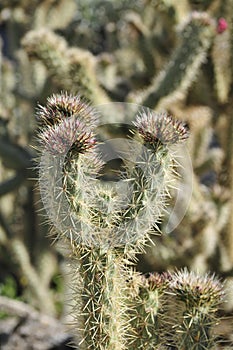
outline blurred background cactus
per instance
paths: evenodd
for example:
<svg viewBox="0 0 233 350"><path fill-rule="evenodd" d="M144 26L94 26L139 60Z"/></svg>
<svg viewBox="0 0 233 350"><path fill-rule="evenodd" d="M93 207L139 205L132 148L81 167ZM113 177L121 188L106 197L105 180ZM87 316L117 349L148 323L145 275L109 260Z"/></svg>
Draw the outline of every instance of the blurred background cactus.
<svg viewBox="0 0 233 350"><path fill-rule="evenodd" d="M109 0L30 1L24 0L6 1L2 0L0 4L1 64L0 92L0 295L23 300L41 311L53 316L63 317L64 309L63 302L66 276L65 253L59 244L51 246L48 236L49 228L40 212L44 213L35 179L39 177L34 163L38 153L33 147L37 142L34 137L37 129L35 110L38 102L45 106L47 97L62 90L76 95L80 93L93 105L122 101L141 104L160 112L165 109L179 120L184 121L189 127L190 135L187 145L193 168L193 192L187 212L181 223L172 232L154 237L155 245L150 245L138 257L137 270L143 273L155 271L159 273L185 267L203 274L210 271L225 279L226 298L221 311L223 319L215 331L219 341L218 348L230 349L232 345L233 279L233 161L232 70L233 0L181 0L157 0L119 1ZM187 325L180 314L177 329L177 334L170 346L176 348ZM141 296L146 293L137 281L134 293L136 310ZM148 330L141 329L142 337L153 329L154 314L148 313ZM159 226L161 232L166 231L167 217ZM179 291L179 284L170 282L170 288ZM184 349L188 348L190 339L183 339ZM154 283L147 281L151 289ZM186 191L180 201L185 200ZM183 305L184 316L187 311Z"/></svg>

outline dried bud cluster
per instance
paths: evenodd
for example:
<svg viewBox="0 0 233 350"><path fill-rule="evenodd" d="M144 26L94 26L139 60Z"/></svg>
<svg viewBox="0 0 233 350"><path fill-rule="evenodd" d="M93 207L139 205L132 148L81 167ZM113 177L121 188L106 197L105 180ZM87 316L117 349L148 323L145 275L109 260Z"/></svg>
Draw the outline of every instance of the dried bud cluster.
<svg viewBox="0 0 233 350"><path fill-rule="evenodd" d="M53 155L63 154L64 155L70 150L77 153L83 153L95 145L95 141L93 133L89 130L77 119L70 118L63 121L63 122L53 127L50 127L43 132L40 139L41 143L46 150Z"/></svg>
<svg viewBox="0 0 233 350"><path fill-rule="evenodd" d="M39 105L37 112L37 118L41 125L44 126L54 125L72 116L78 117L79 121L83 122L86 125L91 126L96 125L97 116L92 107L91 107L82 99L80 95L70 95L69 96L67 92L59 94L53 95L47 99L47 105L43 106Z"/></svg>
<svg viewBox="0 0 233 350"><path fill-rule="evenodd" d="M157 114L150 111L147 112L143 111L140 116L138 116L134 124L137 128L139 133L142 137L146 144L148 144L153 148L159 144L168 145L179 143L186 140L188 137L188 133L187 129L183 123L174 119L166 113Z"/></svg>
<svg viewBox="0 0 233 350"><path fill-rule="evenodd" d="M213 275L212 276L207 274L203 276L197 274L193 271L189 272L185 269L176 273L172 275L171 288L176 294L177 298L186 303L194 307L203 307L207 309L213 308L217 306L221 302L223 295L223 289L222 285L218 279Z"/></svg>
<svg viewBox="0 0 233 350"><path fill-rule="evenodd" d="M144 288L145 288L152 291L154 290L158 290L160 292L164 292L168 287L171 276L168 272L161 273L153 272L155 273L150 273L148 277L147 277L143 275L141 277L142 284Z"/></svg>
<svg viewBox="0 0 233 350"><path fill-rule="evenodd" d="M42 128L39 138L41 146L52 155L65 155L69 152L72 152L72 155L85 152L89 149L94 147L96 143L92 130L97 123L97 114L88 104L84 102L80 95L69 95L65 92L60 94L55 94L48 98L46 107L39 105L37 112L37 117Z"/></svg>

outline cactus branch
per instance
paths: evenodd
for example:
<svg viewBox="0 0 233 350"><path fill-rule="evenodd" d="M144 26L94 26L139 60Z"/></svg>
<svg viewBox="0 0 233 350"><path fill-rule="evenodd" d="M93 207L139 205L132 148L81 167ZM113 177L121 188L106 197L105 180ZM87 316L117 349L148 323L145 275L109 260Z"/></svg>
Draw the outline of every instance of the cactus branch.
<svg viewBox="0 0 233 350"><path fill-rule="evenodd" d="M215 24L212 18L206 13L193 12L190 17L190 18L184 26L181 33L181 41L164 71L162 71L148 90L142 104L151 108L155 108L158 104L160 100L164 98L175 99L185 96L187 91L194 79L195 79L201 65L204 61L208 50L212 42L215 32Z"/></svg>
<svg viewBox="0 0 233 350"><path fill-rule="evenodd" d="M171 286L173 292L175 293L177 302L181 302L180 308L177 308L177 303L175 306L176 310L176 315L180 314L177 321L176 336L176 346L185 350L194 349L196 350L211 349L215 341L213 332L213 328L218 322L215 315L223 297L223 289L221 283L212 275L199 276L193 272L189 272L185 269L172 275Z"/></svg>

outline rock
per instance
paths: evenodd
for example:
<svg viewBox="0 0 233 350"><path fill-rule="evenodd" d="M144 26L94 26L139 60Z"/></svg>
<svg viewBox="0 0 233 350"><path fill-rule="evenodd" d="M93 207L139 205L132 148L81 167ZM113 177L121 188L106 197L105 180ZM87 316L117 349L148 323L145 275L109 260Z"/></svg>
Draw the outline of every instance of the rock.
<svg viewBox="0 0 233 350"><path fill-rule="evenodd" d="M10 316L0 320L0 350L64 350L73 349L70 344L72 340L71 335L66 332L64 326L56 319L38 312L28 305L18 301L12 300L4 297L0 297L0 309L5 311L11 309ZM13 309L16 311L13 317ZM2 307L4 302L6 307Z"/></svg>

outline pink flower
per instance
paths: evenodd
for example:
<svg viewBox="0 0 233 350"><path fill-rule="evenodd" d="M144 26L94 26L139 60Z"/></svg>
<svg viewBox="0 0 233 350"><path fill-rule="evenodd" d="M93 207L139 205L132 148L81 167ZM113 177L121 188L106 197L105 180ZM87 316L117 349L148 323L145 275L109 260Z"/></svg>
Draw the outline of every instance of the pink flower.
<svg viewBox="0 0 233 350"><path fill-rule="evenodd" d="M225 19L223 18L219 18L217 26L217 32L220 34L224 32L228 27L228 25Z"/></svg>

